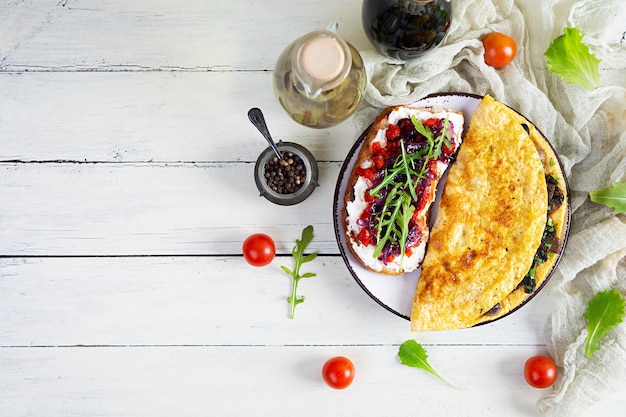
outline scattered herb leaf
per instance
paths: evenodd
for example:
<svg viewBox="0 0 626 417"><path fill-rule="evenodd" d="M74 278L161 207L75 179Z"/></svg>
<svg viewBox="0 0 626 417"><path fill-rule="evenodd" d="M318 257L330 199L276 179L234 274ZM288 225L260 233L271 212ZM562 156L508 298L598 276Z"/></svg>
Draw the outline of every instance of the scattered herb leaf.
<svg viewBox="0 0 626 417"><path fill-rule="evenodd" d="M590 192L591 201L601 204L615 209L613 214L626 213L626 183L622 182L614 182L612 187L610 187Z"/></svg>
<svg viewBox="0 0 626 417"><path fill-rule="evenodd" d="M290 319L294 318L296 304L297 305L304 302L304 296L300 297L297 297L297 288L299 280L303 278L308 278L316 276L316 274L310 272L300 275L300 268L304 263L312 261L316 258L317 254L316 252L307 255L303 254L306 248L313 238L313 226L309 225L303 229L301 239L296 239L296 245L292 248L292 253L295 265L293 271L285 266L281 266L282 270L293 277L291 293L287 300L290 304Z"/></svg>
<svg viewBox="0 0 626 417"><path fill-rule="evenodd" d="M549 47L544 54L547 58L548 68L550 72L559 76L564 80L570 83L575 83L586 89L590 90L600 86L599 60L589 50L588 46L582 43L583 35L577 28L568 27L564 29L564 34L554 39Z"/></svg>
<svg viewBox="0 0 626 417"><path fill-rule="evenodd" d="M411 367L420 368L433 375L442 381L458 389L459 387L446 380L434 370L434 368L427 362L428 356L424 348L419 343L412 339L403 342L399 349L398 356L403 364Z"/></svg>
<svg viewBox="0 0 626 417"><path fill-rule="evenodd" d="M587 329L588 331L585 346L585 356L589 359L598 348L598 343L603 336L612 328L616 325L622 322L625 312L625 300L617 290L607 290L597 293L589 302L588 307L583 316L587 322Z"/></svg>

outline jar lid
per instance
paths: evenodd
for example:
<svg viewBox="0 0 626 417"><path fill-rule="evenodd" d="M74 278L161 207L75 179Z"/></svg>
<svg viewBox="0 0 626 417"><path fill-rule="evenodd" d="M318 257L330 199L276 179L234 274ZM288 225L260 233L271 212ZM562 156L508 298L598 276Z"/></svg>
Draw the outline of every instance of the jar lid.
<svg viewBox="0 0 626 417"><path fill-rule="evenodd" d="M316 36L303 45L300 54L300 63L302 70L310 76L312 80L323 82L328 82L338 77L341 73L344 67L346 58L340 44L333 38L326 36Z"/></svg>
<svg viewBox="0 0 626 417"><path fill-rule="evenodd" d="M339 85L349 73L352 61L349 47L345 41L335 33L327 30L320 30L308 34L301 38L300 44L294 57L295 61L293 65L307 92L313 98L317 97L321 92L327 91Z"/></svg>

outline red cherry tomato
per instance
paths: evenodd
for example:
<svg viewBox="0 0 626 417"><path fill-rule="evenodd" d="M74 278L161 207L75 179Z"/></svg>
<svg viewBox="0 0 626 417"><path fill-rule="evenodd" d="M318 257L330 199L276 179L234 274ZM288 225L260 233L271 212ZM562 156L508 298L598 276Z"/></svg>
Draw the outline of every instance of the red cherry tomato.
<svg viewBox="0 0 626 417"><path fill-rule="evenodd" d="M345 389L351 384L354 378L355 370L354 365L350 359L342 356L338 356L330 359L325 363L322 369L322 375L325 382L331 387L335 389Z"/></svg>
<svg viewBox="0 0 626 417"><path fill-rule="evenodd" d="M275 245L273 240L270 236L261 233L257 233L246 238L243 244L243 254L245 259L250 265L259 267L267 265L275 258Z"/></svg>
<svg viewBox="0 0 626 417"><path fill-rule="evenodd" d="M557 378L557 368L554 362L549 358L545 356L534 356L527 360L524 367L524 375L528 384L536 388L545 388L551 386Z"/></svg>
<svg viewBox="0 0 626 417"><path fill-rule="evenodd" d="M500 68L509 64L514 58L516 54L516 43L512 38L504 34L497 32L492 32L485 36L482 40L485 52L484 53L484 59L487 64L496 68Z"/></svg>

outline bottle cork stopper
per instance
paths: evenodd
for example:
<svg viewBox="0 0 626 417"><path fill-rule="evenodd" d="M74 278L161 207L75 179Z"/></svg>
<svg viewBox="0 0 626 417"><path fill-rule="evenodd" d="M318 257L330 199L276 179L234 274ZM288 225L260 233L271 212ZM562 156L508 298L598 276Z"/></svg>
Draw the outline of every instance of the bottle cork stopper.
<svg viewBox="0 0 626 417"><path fill-rule="evenodd" d="M343 49L339 42L329 36L321 35L311 39L302 47L300 55L300 64L303 71L312 79L318 82L328 82L338 77L341 73L344 67L346 59Z"/></svg>

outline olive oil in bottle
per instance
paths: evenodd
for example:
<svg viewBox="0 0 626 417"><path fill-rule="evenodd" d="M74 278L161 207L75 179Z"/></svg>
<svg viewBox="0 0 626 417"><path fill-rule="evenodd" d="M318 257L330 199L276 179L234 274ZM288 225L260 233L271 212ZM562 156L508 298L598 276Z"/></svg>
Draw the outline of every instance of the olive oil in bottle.
<svg viewBox="0 0 626 417"><path fill-rule="evenodd" d="M321 30L307 34L291 43L279 57L274 70L273 81L275 94L282 106L296 122L314 128L324 128L332 126L344 120L353 114L362 100L366 84L366 75L362 59L357 50L333 31Z"/></svg>

